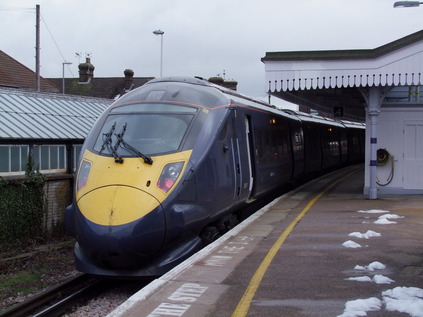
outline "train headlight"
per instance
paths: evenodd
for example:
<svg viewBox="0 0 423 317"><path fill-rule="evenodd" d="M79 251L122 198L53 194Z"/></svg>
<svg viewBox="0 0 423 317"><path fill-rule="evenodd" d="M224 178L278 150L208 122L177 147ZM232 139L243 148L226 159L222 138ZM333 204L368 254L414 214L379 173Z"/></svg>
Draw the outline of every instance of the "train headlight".
<svg viewBox="0 0 423 317"><path fill-rule="evenodd" d="M77 191L81 190L86 184L88 180L89 173L91 168L91 163L86 161L82 161L79 171L78 175L77 186Z"/></svg>
<svg viewBox="0 0 423 317"><path fill-rule="evenodd" d="M180 174L182 170L184 163L182 162L179 162L175 163L171 163L166 165L163 169L159 179L157 183L157 186L166 193L170 190L176 181Z"/></svg>

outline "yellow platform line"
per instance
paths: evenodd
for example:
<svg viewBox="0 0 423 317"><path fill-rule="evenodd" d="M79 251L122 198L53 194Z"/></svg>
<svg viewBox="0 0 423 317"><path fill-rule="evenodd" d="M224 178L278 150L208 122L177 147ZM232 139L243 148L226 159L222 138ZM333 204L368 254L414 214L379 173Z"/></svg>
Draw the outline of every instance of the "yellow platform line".
<svg viewBox="0 0 423 317"><path fill-rule="evenodd" d="M295 227L315 203L329 190L339 183L348 178L360 169L357 169L341 178L333 182L311 200L294 220L289 225L278 238L269 251L254 274L248 286L232 315L232 317L243 317L247 315L253 298L263 278L263 277L278 251L286 239Z"/></svg>

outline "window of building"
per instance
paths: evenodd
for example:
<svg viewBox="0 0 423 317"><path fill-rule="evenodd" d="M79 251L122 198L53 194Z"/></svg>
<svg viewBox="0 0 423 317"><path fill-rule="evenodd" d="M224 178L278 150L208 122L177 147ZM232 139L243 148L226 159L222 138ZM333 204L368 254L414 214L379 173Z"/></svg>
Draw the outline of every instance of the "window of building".
<svg viewBox="0 0 423 317"><path fill-rule="evenodd" d="M0 173L9 173L11 172L18 173L22 171L25 172L27 161L29 145L0 145Z"/></svg>
<svg viewBox="0 0 423 317"><path fill-rule="evenodd" d="M64 172L67 168L67 163L66 146L64 145L0 145L0 176L15 175L23 175L25 172L28 159L28 153L30 148L32 148L32 155L34 163L34 170L38 169L42 172L46 172L50 173L55 172ZM73 145L73 166L75 167L81 151L82 145Z"/></svg>

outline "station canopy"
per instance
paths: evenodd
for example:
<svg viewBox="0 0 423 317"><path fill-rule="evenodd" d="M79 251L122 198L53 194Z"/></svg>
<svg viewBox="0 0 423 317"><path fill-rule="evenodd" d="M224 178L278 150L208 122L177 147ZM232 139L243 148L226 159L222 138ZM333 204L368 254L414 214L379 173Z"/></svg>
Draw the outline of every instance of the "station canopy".
<svg viewBox="0 0 423 317"><path fill-rule="evenodd" d="M366 89L370 87L385 87L387 91L394 87L415 86L423 86L423 29L400 39L374 49L312 51L299 51L267 52L261 61L265 64L266 82L266 91L271 95L321 112L333 113L335 109L342 109L343 118L361 121L365 121Z"/></svg>

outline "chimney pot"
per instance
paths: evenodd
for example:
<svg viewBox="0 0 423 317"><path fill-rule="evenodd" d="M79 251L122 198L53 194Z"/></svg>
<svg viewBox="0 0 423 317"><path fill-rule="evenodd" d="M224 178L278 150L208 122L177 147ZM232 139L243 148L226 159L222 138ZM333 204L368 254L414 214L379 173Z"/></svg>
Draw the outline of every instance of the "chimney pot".
<svg viewBox="0 0 423 317"><path fill-rule="evenodd" d="M95 68L91 62L89 57L86 57L86 62L78 65L79 71L79 82L82 83L86 83L90 82L94 75L94 70Z"/></svg>
<svg viewBox="0 0 423 317"><path fill-rule="evenodd" d="M207 80L210 82L224 87L235 91L237 90L237 86L238 82L234 80L226 80L221 77L211 77Z"/></svg>
<svg viewBox="0 0 423 317"><path fill-rule="evenodd" d="M133 85L133 81L134 71L131 69L126 69L124 70L125 80L125 88L124 86L125 91L127 91L131 90Z"/></svg>

